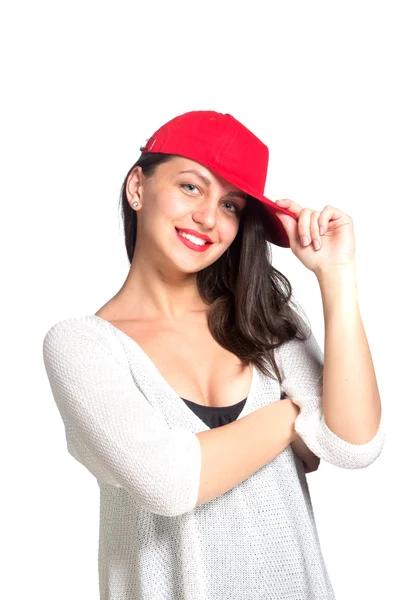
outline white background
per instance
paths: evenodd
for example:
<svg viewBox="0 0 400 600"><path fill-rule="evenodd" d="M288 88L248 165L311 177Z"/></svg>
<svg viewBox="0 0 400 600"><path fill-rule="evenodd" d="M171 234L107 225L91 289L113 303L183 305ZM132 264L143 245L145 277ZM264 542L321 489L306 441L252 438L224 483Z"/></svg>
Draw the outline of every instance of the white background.
<svg viewBox="0 0 400 600"><path fill-rule="evenodd" d="M399 502L398 488L399 358L398 344L399 222L399 23L395 2L282 2L159 2L45 1L4 3L0 14L0 38L2 62L1 159L2 328L3 372L1 535L5 553L2 563L2 594L7 600L37 597L43 600L93 600L97 598L98 485L93 477L67 453L62 422L51 395L42 360L42 343L45 333L58 319L94 313L121 287L129 269L118 208L119 189L128 170L138 157L140 144L168 119L190 110L215 110L232 114L270 147L270 162L265 193L272 199L286 197L318 210L331 203L352 216L356 234L357 277L360 305L389 427L385 448L378 460L365 470L344 470L323 462L317 472L307 475L324 556L338 600L400 599L398 576ZM297 299L307 314L322 348L325 328L317 278L288 249L273 247L274 263L291 281Z"/></svg>

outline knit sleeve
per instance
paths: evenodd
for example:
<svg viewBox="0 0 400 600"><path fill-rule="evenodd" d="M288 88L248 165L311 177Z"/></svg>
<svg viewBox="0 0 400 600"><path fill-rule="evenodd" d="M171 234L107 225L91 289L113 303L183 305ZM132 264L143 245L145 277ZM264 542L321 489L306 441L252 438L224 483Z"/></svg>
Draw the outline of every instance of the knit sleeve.
<svg viewBox="0 0 400 600"><path fill-rule="evenodd" d="M169 427L162 415L153 408L135 385L124 350L114 331L97 329L88 323L71 317L57 323L46 333L43 343L43 358L53 397L64 422L68 452L88 469L97 479L114 486L124 488L144 507L152 513L167 516L177 516L195 508L198 496L201 465L201 447L196 435L180 427Z"/></svg>
<svg viewBox="0 0 400 600"><path fill-rule="evenodd" d="M355 469L367 467L376 460L382 451L386 435L383 411L379 428L375 436L367 443L358 445L347 442L335 434L327 425L324 417L322 404L324 355L312 332L307 340L301 341L296 338L285 343L275 351L276 360L283 380L282 388L285 393L300 409L294 425L296 431L312 452L323 460L342 468Z"/></svg>

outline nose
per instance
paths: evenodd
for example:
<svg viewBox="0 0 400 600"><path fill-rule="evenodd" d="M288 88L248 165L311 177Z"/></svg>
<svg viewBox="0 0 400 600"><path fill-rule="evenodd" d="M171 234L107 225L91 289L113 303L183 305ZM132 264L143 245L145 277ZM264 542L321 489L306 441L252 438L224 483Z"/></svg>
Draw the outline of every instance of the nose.
<svg viewBox="0 0 400 600"><path fill-rule="evenodd" d="M214 228L216 222L217 214L218 203L218 199L210 197L209 199L203 200L201 205L199 205L193 213L192 217L195 222L200 224L206 229L210 229Z"/></svg>

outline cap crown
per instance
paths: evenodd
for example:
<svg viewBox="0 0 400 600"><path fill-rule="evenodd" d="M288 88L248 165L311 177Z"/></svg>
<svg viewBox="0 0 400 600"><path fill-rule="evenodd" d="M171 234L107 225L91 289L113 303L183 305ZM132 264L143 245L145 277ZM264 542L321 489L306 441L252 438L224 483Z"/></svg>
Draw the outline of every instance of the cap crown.
<svg viewBox="0 0 400 600"><path fill-rule="evenodd" d="M174 118L159 128L147 141L146 145L140 149L144 152L149 151L180 155L198 162L216 171L222 176L248 194L263 194L266 180L269 156L269 148L248 129L231 115L219 113L215 111L192 111Z"/></svg>

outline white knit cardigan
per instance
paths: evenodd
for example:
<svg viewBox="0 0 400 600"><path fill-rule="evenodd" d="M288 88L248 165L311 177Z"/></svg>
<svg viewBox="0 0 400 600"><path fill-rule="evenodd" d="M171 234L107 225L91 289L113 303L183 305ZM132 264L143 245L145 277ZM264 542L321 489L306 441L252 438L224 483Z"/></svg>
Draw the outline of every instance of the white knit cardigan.
<svg viewBox="0 0 400 600"><path fill-rule="evenodd" d="M45 335L43 346L44 362L52 393L64 424L68 452L98 480L100 499L100 522L98 559L100 600L331 600L335 598L322 554L303 463L288 445L279 455L231 490L197 507L201 462L201 447L195 433L209 429L167 383L143 349L129 336L96 315L66 318L54 324ZM282 387L255 368L248 397L239 419L263 406L280 400L282 390L301 408L294 427L308 447L323 460L342 468L355 469L365 468L377 459L384 445L385 429L383 415L377 435L368 443L355 445L340 439L326 425L322 410L323 354L312 333L307 341L291 340L274 353L283 379Z"/></svg>

